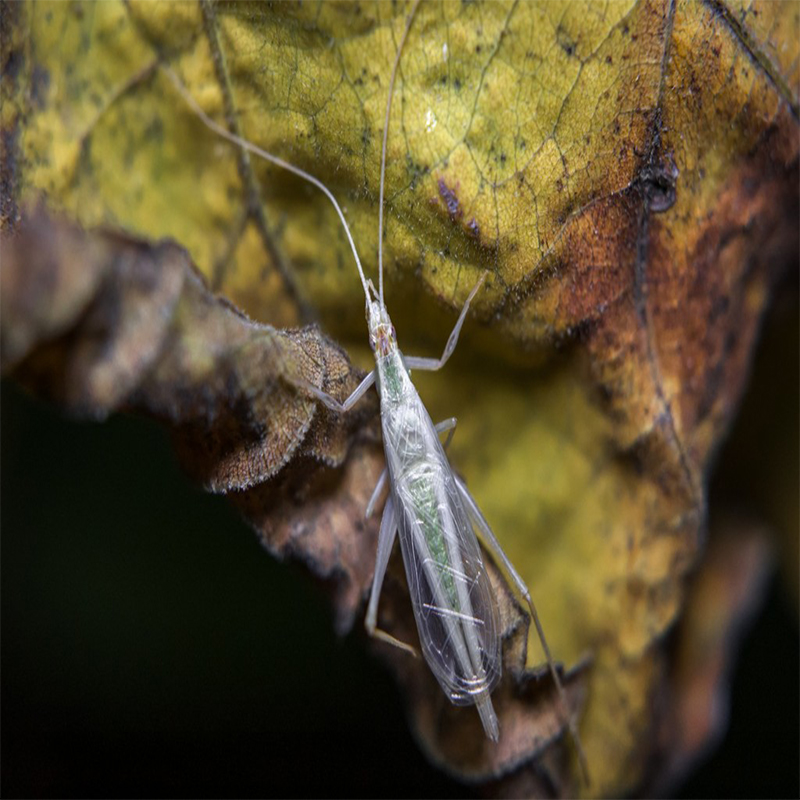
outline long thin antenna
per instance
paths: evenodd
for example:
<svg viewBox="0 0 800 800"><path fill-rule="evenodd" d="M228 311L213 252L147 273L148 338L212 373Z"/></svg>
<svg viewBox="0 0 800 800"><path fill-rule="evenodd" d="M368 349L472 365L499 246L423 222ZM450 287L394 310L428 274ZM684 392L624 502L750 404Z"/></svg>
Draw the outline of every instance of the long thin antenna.
<svg viewBox="0 0 800 800"><path fill-rule="evenodd" d="M538 613L529 592L526 597L536 629L537 634L545 654L550 672L558 692L560 705L570 732L571 737L577 753L580 768L587 786L591 785L588 763L574 719L570 713L565 690L556 670L554 661L550 651Z"/></svg>
<svg viewBox="0 0 800 800"><path fill-rule="evenodd" d="M383 136L381 162L379 200L378 254L379 282L379 298L381 306L384 306L382 247L383 229L384 190L385 182L385 166L391 106L396 75L399 65L403 48L414 18L420 0L415 0L408 17L405 29L398 47L392 72L389 87Z"/></svg>
<svg viewBox="0 0 800 800"><path fill-rule="evenodd" d="M175 72L169 67L161 64L161 68L170 79L182 97L204 124L221 137L242 148L298 176L312 184L322 191L333 205L341 221L354 256L366 298L368 302L370 298L368 284L350 230L340 206L330 190L316 177L272 154L243 138L232 133L209 117L189 92Z"/></svg>

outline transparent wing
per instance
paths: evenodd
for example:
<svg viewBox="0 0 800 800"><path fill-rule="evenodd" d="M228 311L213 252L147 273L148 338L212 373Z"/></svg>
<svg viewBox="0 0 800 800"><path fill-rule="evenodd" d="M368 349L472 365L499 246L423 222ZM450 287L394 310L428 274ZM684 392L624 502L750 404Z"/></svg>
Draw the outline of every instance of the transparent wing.
<svg viewBox="0 0 800 800"><path fill-rule="evenodd" d="M470 704L485 698L498 682L501 672L500 640L496 606L472 524L448 462L427 412L417 396L415 403L408 400L396 412L394 420L384 424L384 438L398 520L398 528L405 568L423 655L444 691L454 704Z"/></svg>

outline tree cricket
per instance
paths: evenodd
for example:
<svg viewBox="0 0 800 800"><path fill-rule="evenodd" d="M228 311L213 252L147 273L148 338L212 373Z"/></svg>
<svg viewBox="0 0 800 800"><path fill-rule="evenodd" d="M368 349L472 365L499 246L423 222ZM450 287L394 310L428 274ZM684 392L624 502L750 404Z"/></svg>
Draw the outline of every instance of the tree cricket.
<svg viewBox="0 0 800 800"><path fill-rule="evenodd" d="M378 289L367 279L343 211L331 191L316 177L228 131L205 113L171 69L162 67L177 89L203 123L222 138L302 178L322 191L334 206L347 235L365 295L367 327L376 365L343 403L313 385L298 380L296 386L339 414L348 412L374 384L380 396L381 421L386 465L365 512L370 516L388 481L389 491L381 520L375 569L365 623L368 633L416 655L415 649L377 628L377 612L382 585L395 539L399 539L423 657L452 704L475 705L487 737L497 743L501 729L490 697L502 674L501 643L497 605L480 550L479 541L508 576L527 605L558 693L561 713L570 730L584 775L589 774L576 726L569 712L566 696L529 591L502 548L463 480L454 473L438 435L455 430L456 419L433 423L411 379L411 370L436 371L445 365L455 349L471 303L489 273L483 272L469 293L440 358L404 356L398 347L396 334L384 302L382 245L385 168L392 95L403 48L417 10L418 0L412 7L396 54L390 81L382 143L379 200Z"/></svg>

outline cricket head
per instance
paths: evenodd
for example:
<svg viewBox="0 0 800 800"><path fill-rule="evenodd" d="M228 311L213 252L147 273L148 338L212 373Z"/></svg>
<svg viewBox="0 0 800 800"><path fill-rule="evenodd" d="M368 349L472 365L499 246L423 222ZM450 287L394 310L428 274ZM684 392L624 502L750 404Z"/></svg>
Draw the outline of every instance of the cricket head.
<svg viewBox="0 0 800 800"><path fill-rule="evenodd" d="M397 348L396 333L386 309L379 299L368 299L366 306L366 316L368 324L370 343L376 358L387 356Z"/></svg>

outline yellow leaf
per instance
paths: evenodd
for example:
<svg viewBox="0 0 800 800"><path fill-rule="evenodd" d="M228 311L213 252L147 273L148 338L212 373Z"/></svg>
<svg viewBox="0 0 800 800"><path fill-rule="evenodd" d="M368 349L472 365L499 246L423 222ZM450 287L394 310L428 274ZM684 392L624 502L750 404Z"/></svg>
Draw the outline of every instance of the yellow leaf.
<svg viewBox="0 0 800 800"><path fill-rule="evenodd" d="M420 7L404 52L391 120L387 165L386 296L404 351L438 353L465 297L484 268L492 272L447 372L419 380L434 420L455 415L460 423L450 452L511 559L529 583L556 658L570 666L589 654L588 704L581 728L597 793L628 794L655 768L656 697L665 680L665 637L683 608L685 579L702 554L708 470L742 394L761 317L777 277L797 259L798 105L800 85L797 3L649 2L624 3L425 3ZM210 117L325 181L343 205L370 276L376 277L378 171L387 82L407 9L387 4L67 4L34 2L20 12L27 58L19 76L4 92L3 128L16 131L12 206L37 198L86 227L108 224L150 240L169 236L186 248L213 288L253 318L281 328L313 319L366 365L362 292L343 231L327 199L295 178L236 150L205 128L157 67L167 62ZM277 520L252 512L262 529L283 536L296 508ZM345 465L346 481L365 472L359 449ZM541 664L542 652L532 637L527 663ZM331 530L346 537L346 526L333 520Z"/></svg>

